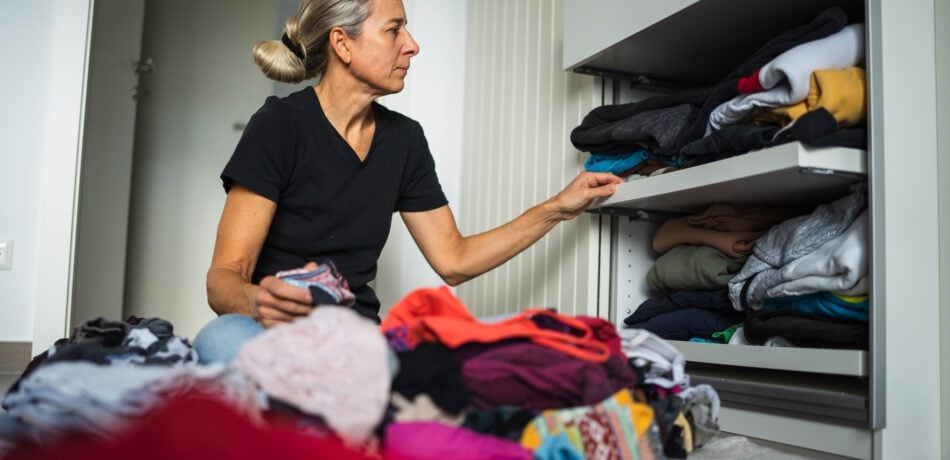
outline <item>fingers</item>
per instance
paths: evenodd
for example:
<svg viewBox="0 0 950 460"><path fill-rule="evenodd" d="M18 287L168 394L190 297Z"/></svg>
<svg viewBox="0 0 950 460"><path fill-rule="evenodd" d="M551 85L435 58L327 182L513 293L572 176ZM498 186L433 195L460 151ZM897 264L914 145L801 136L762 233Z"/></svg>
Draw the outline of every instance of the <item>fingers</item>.
<svg viewBox="0 0 950 460"><path fill-rule="evenodd" d="M591 193L593 197L608 197L614 194L617 189L617 185L611 183L606 185L591 189Z"/></svg>
<svg viewBox="0 0 950 460"><path fill-rule="evenodd" d="M270 328L277 324L291 322L300 317L307 315L312 311L313 306L300 304L285 300L278 299L264 289L260 289L257 298L256 312L258 319L265 327Z"/></svg>
<svg viewBox="0 0 950 460"><path fill-rule="evenodd" d="M588 185L592 187L597 187L609 184L618 185L624 183L623 179L611 173L600 173L586 172L581 174L586 176Z"/></svg>
<svg viewBox="0 0 950 460"><path fill-rule="evenodd" d="M260 284L260 288L255 297L256 311L261 323L266 327L271 327L280 323L292 321L298 317L309 314L313 310L311 296L309 290L291 285L272 276L263 279Z"/></svg>
<svg viewBox="0 0 950 460"><path fill-rule="evenodd" d="M275 308L264 306L258 306L258 313L261 318L262 323L265 322L290 322L297 318L295 315L290 315L282 311Z"/></svg>
<svg viewBox="0 0 950 460"><path fill-rule="evenodd" d="M261 292L267 292L276 298L283 300L287 300L301 304L311 305L313 301L309 290L299 287L291 285L273 276L268 276L260 281Z"/></svg>
<svg viewBox="0 0 950 460"><path fill-rule="evenodd" d="M267 319L261 319L261 323L264 327L268 329L280 324L284 324L285 322L283 321Z"/></svg>
<svg viewBox="0 0 950 460"><path fill-rule="evenodd" d="M309 314L313 308L311 304L303 304L279 298L262 288L258 293L257 300L258 310L265 307L278 310L288 315L295 315L297 316Z"/></svg>

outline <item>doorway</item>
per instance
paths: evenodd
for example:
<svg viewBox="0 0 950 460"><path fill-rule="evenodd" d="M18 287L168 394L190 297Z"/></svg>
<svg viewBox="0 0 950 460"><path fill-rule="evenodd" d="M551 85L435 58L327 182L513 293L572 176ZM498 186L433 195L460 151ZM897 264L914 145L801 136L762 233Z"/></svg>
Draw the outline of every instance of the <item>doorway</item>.
<svg viewBox="0 0 950 460"><path fill-rule="evenodd" d="M100 316L111 319L157 316L173 321L178 335L193 336L213 315L205 300L204 278L211 256L216 227L225 196L217 178L237 142L246 120L276 88L260 72L250 58L254 42L280 36L282 10L296 9L297 0L161 0L95 0L81 172L70 325Z"/></svg>

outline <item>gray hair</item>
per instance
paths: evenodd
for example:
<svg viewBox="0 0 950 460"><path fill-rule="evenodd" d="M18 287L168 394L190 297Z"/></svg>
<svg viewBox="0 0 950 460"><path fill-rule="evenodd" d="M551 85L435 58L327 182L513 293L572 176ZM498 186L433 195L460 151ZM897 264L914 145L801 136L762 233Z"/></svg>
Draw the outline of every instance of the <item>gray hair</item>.
<svg viewBox="0 0 950 460"><path fill-rule="evenodd" d="M254 61L268 78L285 83L298 83L304 80L322 77L327 67L329 59L329 31L335 27L340 27L351 37L356 38L361 34L363 22L371 15L371 0L302 0L298 12L286 20L284 33L302 52L303 58L299 57L280 40L270 40L258 42L253 49Z"/></svg>

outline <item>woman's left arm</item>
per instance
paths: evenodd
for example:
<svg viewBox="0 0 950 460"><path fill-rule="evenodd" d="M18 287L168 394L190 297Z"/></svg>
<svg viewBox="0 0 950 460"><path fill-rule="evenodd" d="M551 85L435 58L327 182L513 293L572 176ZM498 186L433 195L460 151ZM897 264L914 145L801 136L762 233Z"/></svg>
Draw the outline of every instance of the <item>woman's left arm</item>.
<svg viewBox="0 0 950 460"><path fill-rule="evenodd" d="M550 199L529 209L513 220L501 226L476 235L464 237L459 232L453 213L447 205L433 210L421 212L401 212L402 217L413 238L428 262L445 282L453 286L478 276L506 262L537 241L561 221L571 219L582 213L593 200L612 195L624 180L611 174L582 172L566 188Z"/></svg>

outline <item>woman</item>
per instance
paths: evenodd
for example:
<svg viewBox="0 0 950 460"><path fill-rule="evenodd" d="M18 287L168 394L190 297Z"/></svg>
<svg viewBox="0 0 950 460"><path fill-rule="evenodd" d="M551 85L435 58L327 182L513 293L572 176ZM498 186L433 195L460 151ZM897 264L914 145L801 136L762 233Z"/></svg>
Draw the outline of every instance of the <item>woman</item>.
<svg viewBox="0 0 950 460"><path fill-rule="evenodd" d="M195 342L204 361L219 351L229 356L248 335L308 313L311 309L309 290L287 284L273 276L277 271L313 264L318 258L330 258L348 280L360 313L378 320L379 301L367 283L375 277L376 263L389 232L392 213L398 211L427 261L446 283L454 286L502 264L538 240L559 222L579 215L595 198L610 196L622 180L610 174L582 173L557 195L532 208L505 225L474 236L462 237L442 192L421 125L374 102L378 97L401 91L411 60L420 49L407 30L402 0L303 0L297 14L288 19L282 41L259 42L254 49L254 59L269 78L289 83L317 77L320 83L281 99L271 96L252 118L221 177L228 195L219 225L212 263L207 276L209 305L222 316L204 328Z"/></svg>

